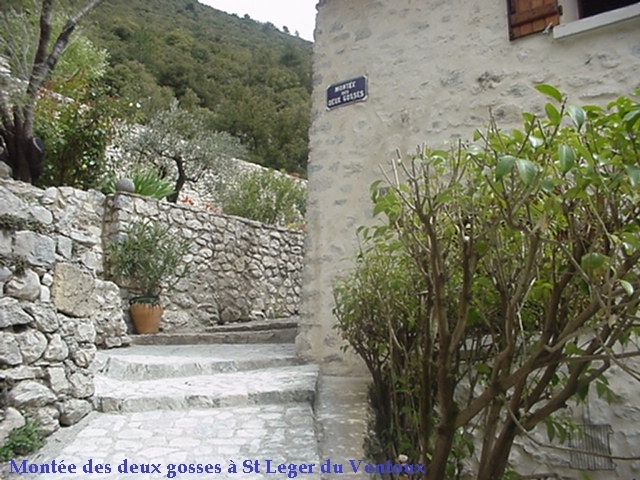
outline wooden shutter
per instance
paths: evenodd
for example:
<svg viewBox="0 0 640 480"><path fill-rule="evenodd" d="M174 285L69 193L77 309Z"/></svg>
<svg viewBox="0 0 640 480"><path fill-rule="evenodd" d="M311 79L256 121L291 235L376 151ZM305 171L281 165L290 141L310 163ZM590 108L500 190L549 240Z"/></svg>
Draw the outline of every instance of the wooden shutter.
<svg viewBox="0 0 640 480"><path fill-rule="evenodd" d="M542 32L551 25L554 26L559 24L559 17L561 14L561 8L558 4L557 0L507 0L508 8L509 30L510 41L533 33Z"/></svg>

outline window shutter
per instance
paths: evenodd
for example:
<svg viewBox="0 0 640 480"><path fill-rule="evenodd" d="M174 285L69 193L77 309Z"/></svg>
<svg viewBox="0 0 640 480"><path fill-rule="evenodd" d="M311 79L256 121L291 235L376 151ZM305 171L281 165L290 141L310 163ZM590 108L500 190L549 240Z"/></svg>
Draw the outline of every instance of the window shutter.
<svg viewBox="0 0 640 480"><path fill-rule="evenodd" d="M550 25L554 26L559 24L559 17L561 13L561 8L558 4L557 0L507 0L508 6L509 32L510 41L533 33L544 31Z"/></svg>

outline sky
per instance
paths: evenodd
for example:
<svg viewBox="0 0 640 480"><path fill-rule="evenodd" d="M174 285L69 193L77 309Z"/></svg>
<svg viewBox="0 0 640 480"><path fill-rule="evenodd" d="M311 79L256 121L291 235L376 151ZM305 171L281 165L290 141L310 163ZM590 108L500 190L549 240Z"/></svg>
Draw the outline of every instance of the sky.
<svg viewBox="0 0 640 480"><path fill-rule="evenodd" d="M302 38L313 42L313 32L315 25L316 6L317 0L198 0L203 4L228 13L234 13L241 17L247 14L253 19L263 23L270 22L281 30L286 26L293 35L297 30Z"/></svg>

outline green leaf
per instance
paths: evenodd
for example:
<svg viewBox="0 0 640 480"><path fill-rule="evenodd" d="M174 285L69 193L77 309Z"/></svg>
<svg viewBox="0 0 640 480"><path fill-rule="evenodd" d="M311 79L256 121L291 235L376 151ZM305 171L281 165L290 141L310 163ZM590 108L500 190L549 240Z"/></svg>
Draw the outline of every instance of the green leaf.
<svg viewBox="0 0 640 480"><path fill-rule="evenodd" d="M552 86L547 84L542 84L534 86L534 88L543 94L555 100L560 103L563 99L562 94L559 90Z"/></svg>
<svg viewBox="0 0 640 480"><path fill-rule="evenodd" d="M640 183L640 168L631 165L627 165L626 167L627 173L628 173L630 182L633 187L637 187Z"/></svg>
<svg viewBox="0 0 640 480"><path fill-rule="evenodd" d="M467 154L474 156L478 156L484 153L484 149L478 145L473 144L475 145L470 145L468 149L467 150Z"/></svg>
<svg viewBox="0 0 640 480"><path fill-rule="evenodd" d="M554 125L558 125L561 121L561 117L560 113L556 107L550 103L545 104L545 111L548 117L550 122Z"/></svg>
<svg viewBox="0 0 640 480"><path fill-rule="evenodd" d="M639 108L632 110L626 114L623 120L625 122L626 126L627 129L631 130L640 119L640 108Z"/></svg>
<svg viewBox="0 0 640 480"><path fill-rule="evenodd" d="M632 296L634 292L634 288L632 284L629 282L625 280L619 280L620 285L621 285L627 294L627 295Z"/></svg>
<svg viewBox="0 0 640 480"><path fill-rule="evenodd" d="M572 343L567 343L565 347L565 353L568 355L580 355L584 354L584 350L580 349L575 343L571 342Z"/></svg>
<svg viewBox="0 0 640 480"><path fill-rule="evenodd" d="M547 179L545 179L540 182L540 185L544 192L549 193L553 191L555 187L555 183L551 180Z"/></svg>
<svg viewBox="0 0 640 480"><path fill-rule="evenodd" d="M516 158L512 156L508 155L500 156L495 172L497 180L501 180L504 176L511 172L513 167L516 162Z"/></svg>
<svg viewBox="0 0 640 480"><path fill-rule="evenodd" d="M576 126L579 131L584 123L586 118L586 114L584 110L580 107L572 105L569 105L567 108L568 113L573 122Z"/></svg>
<svg viewBox="0 0 640 480"><path fill-rule="evenodd" d="M544 141L542 138L534 136L529 136L529 141L533 148L537 148L541 147L544 143Z"/></svg>
<svg viewBox="0 0 640 480"><path fill-rule="evenodd" d="M550 419L549 418L546 422L547 434L549 441L553 441L555 437L555 430L554 425Z"/></svg>
<svg viewBox="0 0 640 480"><path fill-rule="evenodd" d="M596 252L592 252L594 253L589 253L583 256L581 260L581 266L584 271L588 273L592 273L604 266L606 261L608 260L608 257Z"/></svg>
<svg viewBox="0 0 640 480"><path fill-rule="evenodd" d="M558 148L558 156L560 164L561 171L564 176L567 173L574 167L575 163L576 156L574 150L570 146L561 144Z"/></svg>
<svg viewBox="0 0 640 480"><path fill-rule="evenodd" d="M532 184L537 172L536 166L529 160L525 159L517 159L516 164L519 174L524 184L528 186Z"/></svg>

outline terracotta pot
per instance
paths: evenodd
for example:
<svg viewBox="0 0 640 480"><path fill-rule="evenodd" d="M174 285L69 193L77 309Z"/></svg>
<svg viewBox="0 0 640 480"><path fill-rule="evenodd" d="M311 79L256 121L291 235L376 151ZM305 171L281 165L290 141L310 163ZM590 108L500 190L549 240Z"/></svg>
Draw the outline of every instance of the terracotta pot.
<svg viewBox="0 0 640 480"><path fill-rule="evenodd" d="M130 313L137 334L141 334L158 333L160 320L163 312L163 308L160 305L148 303L131 303L130 308Z"/></svg>

